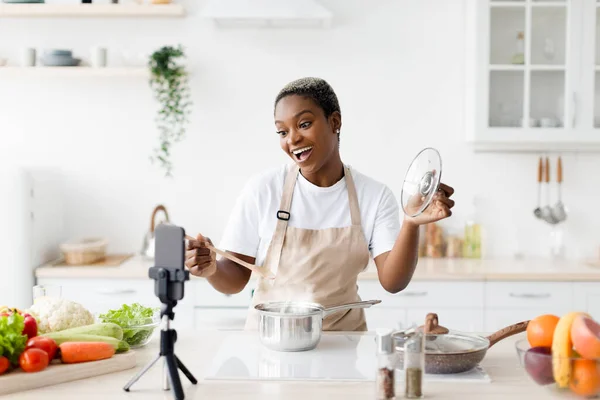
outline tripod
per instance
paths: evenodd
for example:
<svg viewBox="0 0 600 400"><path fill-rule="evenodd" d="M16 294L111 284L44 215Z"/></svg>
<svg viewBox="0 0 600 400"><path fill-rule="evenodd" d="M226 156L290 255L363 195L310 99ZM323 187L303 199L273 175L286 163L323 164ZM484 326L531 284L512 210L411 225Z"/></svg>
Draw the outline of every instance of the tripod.
<svg viewBox="0 0 600 400"><path fill-rule="evenodd" d="M174 315L173 308L177 305L177 300L170 299L169 292L170 282L180 282L181 284L190 277L185 271L178 269L172 269L160 267L151 267L149 276L157 280L155 289L158 293L158 296L162 303L161 310L161 317L163 324L161 334L160 353L125 385L124 390L128 391L134 383L138 380L162 357L164 356L165 366L168 371L168 378L164 376L164 385L163 389L168 390L168 382L173 387L175 400L184 400L184 394L178 370L179 368L184 374L193 384L197 384L197 380L174 353L174 345L177 339L177 333L174 329L170 329L170 321L174 319Z"/></svg>

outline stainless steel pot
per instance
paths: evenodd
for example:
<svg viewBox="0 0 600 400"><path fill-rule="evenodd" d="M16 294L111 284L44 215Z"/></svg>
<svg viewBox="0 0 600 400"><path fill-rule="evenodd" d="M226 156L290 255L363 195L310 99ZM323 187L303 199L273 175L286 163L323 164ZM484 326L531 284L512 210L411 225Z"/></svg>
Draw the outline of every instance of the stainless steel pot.
<svg viewBox="0 0 600 400"><path fill-rule="evenodd" d="M259 336L262 344L272 350L289 352L294 351L305 351L314 349L319 343L321 336L323 319L330 314L340 311L355 308L368 308L381 302L381 300L370 300L368 301L354 302L326 308L319 304L308 302L270 302L257 304L255 308L259 315Z"/></svg>

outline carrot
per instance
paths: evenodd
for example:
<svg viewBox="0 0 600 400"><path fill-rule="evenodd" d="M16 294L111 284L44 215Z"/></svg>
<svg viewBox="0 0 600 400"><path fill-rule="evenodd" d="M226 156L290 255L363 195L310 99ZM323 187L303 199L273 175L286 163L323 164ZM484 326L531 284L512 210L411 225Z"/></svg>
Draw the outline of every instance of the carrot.
<svg viewBox="0 0 600 400"><path fill-rule="evenodd" d="M115 348L110 344L103 342L66 342L59 345L61 356L61 361L64 363L75 363L93 361L110 358L116 353Z"/></svg>

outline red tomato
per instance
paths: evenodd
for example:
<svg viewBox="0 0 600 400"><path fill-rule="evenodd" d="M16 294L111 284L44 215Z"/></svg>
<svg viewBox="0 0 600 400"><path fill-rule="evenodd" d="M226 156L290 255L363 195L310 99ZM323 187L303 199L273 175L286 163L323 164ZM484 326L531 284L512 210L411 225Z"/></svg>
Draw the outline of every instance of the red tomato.
<svg viewBox="0 0 600 400"><path fill-rule="evenodd" d="M58 347L55 341L49 337L41 336L37 336L28 340L26 345L26 349L33 348L41 349L47 353L50 363L54 359L57 351Z"/></svg>
<svg viewBox="0 0 600 400"><path fill-rule="evenodd" d="M19 364L23 371L28 372L37 372L41 371L47 367L49 362L48 354L44 351L36 348L30 348L21 353L19 360Z"/></svg>
<svg viewBox="0 0 600 400"><path fill-rule="evenodd" d="M1 375L9 369L10 363L8 359L6 357L0 356L0 375Z"/></svg>

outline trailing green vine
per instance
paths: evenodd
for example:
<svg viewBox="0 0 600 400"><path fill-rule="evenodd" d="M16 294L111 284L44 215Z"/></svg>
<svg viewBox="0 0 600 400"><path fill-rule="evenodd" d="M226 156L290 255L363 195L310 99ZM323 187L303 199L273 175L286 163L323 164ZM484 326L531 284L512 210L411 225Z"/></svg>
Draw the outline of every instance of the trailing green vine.
<svg viewBox="0 0 600 400"><path fill-rule="evenodd" d="M165 176L172 176L173 165L171 158L172 146L182 140L186 131L185 125L189 122L190 109L192 104L190 100L190 91L188 81L188 74L184 66L178 63L177 60L186 56L180 44L178 47L164 46L152 54L149 61L149 66L151 74L150 85L154 93L155 98L161 106L155 119L159 133L159 145L154 148L151 158L152 163L158 162L165 171Z"/></svg>

